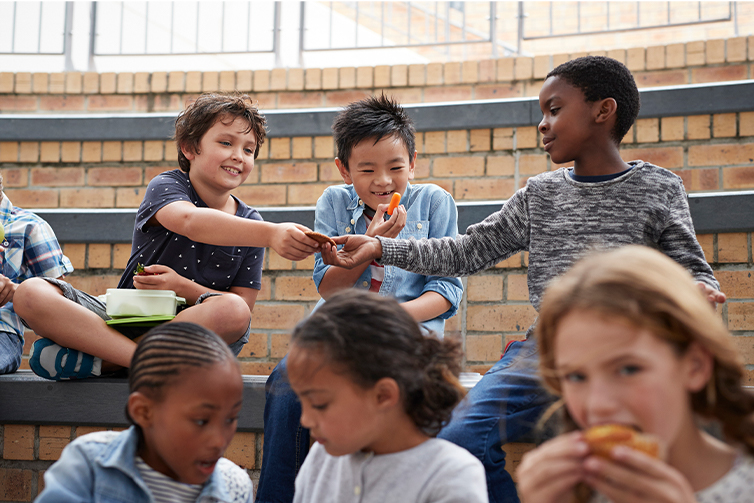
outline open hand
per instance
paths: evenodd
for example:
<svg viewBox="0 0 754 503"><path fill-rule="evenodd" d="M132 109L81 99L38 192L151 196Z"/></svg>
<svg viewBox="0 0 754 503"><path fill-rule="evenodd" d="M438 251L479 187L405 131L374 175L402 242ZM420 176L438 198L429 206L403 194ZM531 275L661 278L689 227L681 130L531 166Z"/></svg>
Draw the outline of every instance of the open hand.
<svg viewBox="0 0 754 503"><path fill-rule="evenodd" d="M724 303L726 300L726 295L703 282L697 282L697 284L703 293L714 309L716 308L716 304L720 303Z"/></svg>
<svg viewBox="0 0 754 503"><path fill-rule="evenodd" d="M320 246L318 242L306 236L303 232L311 230L302 225L293 223L282 223L277 225L271 241L270 247L274 250L281 256L289 260L296 261L302 260L320 250Z"/></svg>
<svg viewBox="0 0 754 503"><path fill-rule="evenodd" d="M405 208L402 205L395 208L394 212L386 222L384 219L384 215L388 208L389 204L379 204L370 225L365 234L372 237L377 236L381 236L391 238L396 238L405 225L407 216Z"/></svg>
<svg viewBox="0 0 754 503"><path fill-rule="evenodd" d="M611 450L612 459L608 460L594 456L587 458L583 465L587 473L585 482L614 503L697 503L694 493L688 481L680 472L663 461L627 447L619 446Z"/></svg>
<svg viewBox="0 0 754 503"><path fill-rule="evenodd" d="M585 472L582 465L584 460L588 454L589 449L580 431L559 436L546 442L537 448L525 454L516 472L518 480L517 487L522 503L571 503L576 484L584 480Z"/></svg>
<svg viewBox="0 0 754 503"><path fill-rule="evenodd" d="M342 244L343 246L340 250L336 250L336 248L326 244L322 245L322 259L325 264L351 269L361 264L380 258L382 254L382 248L378 239L364 235L347 235L332 238L338 245Z"/></svg>

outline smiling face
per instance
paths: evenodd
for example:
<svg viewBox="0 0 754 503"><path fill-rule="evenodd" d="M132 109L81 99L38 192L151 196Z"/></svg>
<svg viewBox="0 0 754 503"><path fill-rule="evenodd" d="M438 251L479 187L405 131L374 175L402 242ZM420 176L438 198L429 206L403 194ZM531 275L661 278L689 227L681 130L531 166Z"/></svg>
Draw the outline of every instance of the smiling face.
<svg viewBox="0 0 754 503"><path fill-rule="evenodd" d="M671 345L645 329L640 329L620 319L608 319L591 311L577 310L569 313L558 323L554 344L555 368L560 380L562 394L569 413L580 428L609 423L620 423L637 427L640 431L656 435L664 445L671 449L695 430L689 395L703 388L710 376L704 358L711 358L693 344L680 358Z"/></svg>
<svg viewBox="0 0 754 503"><path fill-rule="evenodd" d="M365 389L354 383L346 374L334 372L330 365L326 364L321 353L300 348L294 344L289 352L287 366L288 377L291 387L300 399L302 407L301 423L303 427L310 429L312 438L321 444L331 456L340 456L364 450L374 450L373 446L380 439L381 425L375 388Z"/></svg>
<svg viewBox="0 0 754 503"><path fill-rule="evenodd" d="M593 146L597 134L604 134L604 128L597 127L596 119L599 114L600 102L587 102L582 91L559 77L552 77L546 80L539 94L539 102L543 117L538 128L543 137L543 145L554 163L562 164L577 160Z"/></svg>
<svg viewBox="0 0 754 503"><path fill-rule="evenodd" d="M231 122L225 121L221 118L206 132L200 141L198 148L195 152L187 148L182 148L182 152L190 162L191 167L189 172L192 183L201 195L202 190L209 190L213 194L226 193L236 188L247 179L254 166L254 152L256 148L256 137L252 130L247 131L249 125L244 119L236 118Z"/></svg>
<svg viewBox="0 0 754 503"><path fill-rule="evenodd" d="M172 384L166 384L159 400L144 397L139 401L146 408L132 410L132 400L129 400L129 413L141 427L144 435L144 441L139 453L146 463L155 470L180 482L188 484L203 484L211 476L217 461L223 454L236 432L237 419L241 406L243 387L240 371L236 363L229 359L210 366L186 369Z"/></svg>
<svg viewBox="0 0 754 503"><path fill-rule="evenodd" d="M341 160L336 159L336 164L345 183L353 185L356 192L361 200L372 209L376 209L378 204L389 204L393 193L397 192L404 195L408 181L413 180L416 152L410 157L407 148L401 139L395 135L381 138L375 145L374 139L365 139L354 146L351 152L347 169Z"/></svg>

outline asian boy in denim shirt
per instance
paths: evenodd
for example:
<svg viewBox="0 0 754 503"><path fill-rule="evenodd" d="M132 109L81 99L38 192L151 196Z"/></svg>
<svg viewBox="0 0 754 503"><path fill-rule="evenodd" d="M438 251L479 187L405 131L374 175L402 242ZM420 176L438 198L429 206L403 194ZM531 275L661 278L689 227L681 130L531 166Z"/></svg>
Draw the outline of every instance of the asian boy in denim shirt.
<svg viewBox="0 0 754 503"><path fill-rule="evenodd" d="M412 185L416 155L414 126L410 118L398 104L384 96L369 98L350 104L335 119L333 129L338 155L335 162L346 185L329 186L317 202L315 220L315 231L330 236L353 234L421 239L427 237L455 237L457 233L457 211L452 195L434 184ZM463 286L458 278L415 274L393 267L383 267L373 262L350 270L325 265L317 253L313 276L323 303L333 294L347 288L370 290L395 297L423 328L442 337L446 320L456 313L463 294ZM291 502L293 498L295 476L309 449L309 432L300 426L301 407L285 379L285 358L273 371L267 383L267 398L264 420L265 428L263 461L256 502ZM395 192L401 194L401 204L386 221L386 209Z"/></svg>

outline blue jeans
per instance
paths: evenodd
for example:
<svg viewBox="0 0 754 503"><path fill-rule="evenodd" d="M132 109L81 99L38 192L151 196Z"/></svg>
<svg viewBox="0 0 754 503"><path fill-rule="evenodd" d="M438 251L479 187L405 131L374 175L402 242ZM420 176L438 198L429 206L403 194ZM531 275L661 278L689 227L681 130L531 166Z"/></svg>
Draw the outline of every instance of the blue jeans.
<svg viewBox="0 0 754 503"><path fill-rule="evenodd" d="M256 503L289 503L293 501L296 476L309 450L310 438L309 430L300 425L301 407L298 399L288 383L286 369L287 355L276 366L267 380L266 389L266 400L264 414L264 434L262 466L256 494Z"/></svg>
<svg viewBox="0 0 754 503"><path fill-rule="evenodd" d="M14 333L4 332L0 332L0 374L7 374L16 372L20 365L24 342L23 339Z"/></svg>
<svg viewBox="0 0 754 503"><path fill-rule="evenodd" d="M490 503L515 503L519 501L513 480L505 469L505 453L500 446L512 442L533 442L541 440L551 432L538 432L537 427L542 415L556 399L543 388L538 372L538 347L535 339L531 336L528 340L512 342L504 355L482 378L468 394L466 400L455 409L451 421L438 436L465 448L482 461L485 468Z"/></svg>
<svg viewBox="0 0 754 503"><path fill-rule="evenodd" d="M542 387L538 372L538 350L536 340L530 338L526 341L513 342L500 360L488 371L456 409L450 422L438 436L465 448L481 460L486 470L490 503L506 503L519 501L514 483L505 468L505 453L500 446L510 442L535 442L549 436L551 432L537 433L537 427L542 414L556 399ZM268 380L264 418L264 437L263 460L257 494L256 503L290 503L293 499L295 477L309 449L309 431L300 426L301 405L285 379L285 357L273 371Z"/></svg>

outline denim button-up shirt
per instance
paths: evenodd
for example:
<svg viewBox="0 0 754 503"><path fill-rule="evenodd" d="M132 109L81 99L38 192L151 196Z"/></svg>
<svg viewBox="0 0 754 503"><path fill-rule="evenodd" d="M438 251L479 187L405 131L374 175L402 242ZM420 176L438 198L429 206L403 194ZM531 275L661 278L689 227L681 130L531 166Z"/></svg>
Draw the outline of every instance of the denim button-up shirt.
<svg viewBox="0 0 754 503"><path fill-rule="evenodd" d="M407 210L407 222L397 238L410 239L457 237L457 210L452 195L434 184L407 185L400 202ZM436 318L421 323L424 327L442 336L445 320L457 312L463 293L463 287L460 279L440 276L427 276L405 271L396 267L385 266L384 277L379 293L386 296L394 296L400 303L412 300L429 291L435 291L447 299L452 306L446 312ZM317 202L315 217L315 231L332 237L350 234L365 234L367 225L364 213L365 206L351 185L329 186ZM329 267L323 263L320 253L316 253L313 277L317 289ZM368 267L355 284L355 288L367 290L371 287L371 267ZM321 300L318 306L325 301Z"/></svg>
<svg viewBox="0 0 754 503"><path fill-rule="evenodd" d="M96 432L78 438L66 446L59 460L44 473L45 488L35 501L39 503L57 503L63 501L73 501L85 503L152 503L154 500L135 465L135 459L139 438L134 426L122 432ZM197 501L201 503L249 503L253 502L251 481L241 468L222 457L218 462L213 473L205 484Z"/></svg>

